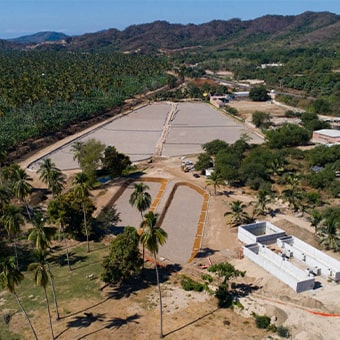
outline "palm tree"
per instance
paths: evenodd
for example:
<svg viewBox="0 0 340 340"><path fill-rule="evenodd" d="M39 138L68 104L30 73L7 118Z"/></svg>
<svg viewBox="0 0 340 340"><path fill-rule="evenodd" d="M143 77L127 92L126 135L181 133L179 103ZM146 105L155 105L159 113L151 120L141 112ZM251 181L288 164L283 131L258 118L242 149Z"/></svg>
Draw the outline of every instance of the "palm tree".
<svg viewBox="0 0 340 340"><path fill-rule="evenodd" d="M51 173L51 176L50 181L51 179L50 187L49 187L52 192L52 195L53 197L60 194L64 188L66 182L65 177L65 175L58 169L57 169Z"/></svg>
<svg viewBox="0 0 340 340"><path fill-rule="evenodd" d="M22 214L21 209L16 206L9 204L11 205L8 205L4 213L0 218L0 222L5 228L8 234L9 240L13 237L13 242L17 267L18 269L18 259L16 241L17 234L20 232L20 226L24 224L24 219Z"/></svg>
<svg viewBox="0 0 340 340"><path fill-rule="evenodd" d="M167 238L167 234L161 227L157 226L158 219L159 215L155 214L151 211L144 215L144 225L146 228L142 235L140 236L140 240L143 245L152 253L154 257L155 263L156 276L159 294L160 308L160 337L163 338L163 326L162 303L162 298L159 277L157 262L157 254L160 246L164 245Z"/></svg>
<svg viewBox="0 0 340 340"><path fill-rule="evenodd" d="M206 183L209 185L213 185L214 189L214 194L216 197L217 192L217 188L221 187L220 186L225 184L225 182L224 180L218 172L212 172L210 176L209 175L206 181Z"/></svg>
<svg viewBox="0 0 340 340"><path fill-rule="evenodd" d="M45 227L44 222L45 221L42 214L38 213L34 215L32 222L34 226L29 232L28 240L34 241L37 252L41 252L45 250L50 247L50 242L53 238L56 232L55 228L51 227ZM53 276L48 262L46 262L47 269L50 279L51 286L56 310L56 319L58 320L60 319L57 300L56 295Z"/></svg>
<svg viewBox="0 0 340 340"><path fill-rule="evenodd" d="M339 222L334 218L326 218L323 224L322 231L324 235L322 237L320 243L321 245L325 245L327 248L332 249L335 251L339 250L340 244L340 238L338 234L338 230Z"/></svg>
<svg viewBox="0 0 340 340"><path fill-rule="evenodd" d="M318 226L322 220L322 215L320 211L313 209L311 213L310 219L311 223L311 226L315 228L315 235L317 232Z"/></svg>
<svg viewBox="0 0 340 340"><path fill-rule="evenodd" d="M288 188L282 191L282 199L287 202L288 202L290 208L291 206L296 213L301 206L301 201L303 197L302 196L302 192L297 189L289 188Z"/></svg>
<svg viewBox="0 0 340 340"><path fill-rule="evenodd" d="M149 186L141 182L142 183L135 183L134 186L134 190L131 195L129 201L130 205L137 208L141 215L142 220L143 218L143 212L150 208L151 204L151 197L150 193L145 190L150 190Z"/></svg>
<svg viewBox="0 0 340 340"><path fill-rule="evenodd" d="M48 187L52 192L53 196L60 193L64 187L65 181L65 177L62 173L60 169L57 168L50 158L46 158L42 163L39 168L38 173L40 173L40 180L42 180Z"/></svg>
<svg viewBox="0 0 340 340"><path fill-rule="evenodd" d="M69 256L69 252L68 247L67 238L65 234L66 214L65 206L66 202L62 200L61 196L59 196L57 200L55 199L49 202L48 217L51 222L55 222L59 224L60 228L59 229L59 234L62 234L63 239L65 243L66 252L66 256L68 265L69 272L70 271L72 270L70 265ZM52 214L51 211L55 211Z"/></svg>
<svg viewBox="0 0 340 340"><path fill-rule="evenodd" d="M229 205L231 210L226 212L225 212L224 216L231 216L231 226L237 226L249 221L250 217L247 212L243 210L248 206L244 204L239 200L237 200L232 202Z"/></svg>
<svg viewBox="0 0 340 340"><path fill-rule="evenodd" d="M45 220L42 214L40 213L36 213L33 217L32 222L33 226L34 227L29 230L28 240L34 242L36 249L40 250L49 248L50 246L50 242L53 238L57 230L53 227L45 227Z"/></svg>
<svg viewBox="0 0 340 340"><path fill-rule="evenodd" d="M135 206L140 213L141 215L142 220L143 220L143 212L150 208L152 199L150 193L145 190L149 190L149 186L148 186L143 183L135 183L134 186L134 190L131 195L129 201L129 202L131 206ZM145 247L143 243L142 258L143 256L143 265L144 267L144 263ZM143 221L142 221L141 225L142 227L143 232L144 230L144 225Z"/></svg>
<svg viewBox="0 0 340 340"><path fill-rule="evenodd" d="M257 214L261 215L266 213L267 208L267 204L271 202L271 198L267 190L263 189L260 189L257 193L257 199L256 206L255 210Z"/></svg>
<svg viewBox="0 0 340 340"><path fill-rule="evenodd" d="M13 191L16 197L25 205L26 209L29 219L31 219L31 216L26 198L30 193L32 189L32 185L28 182L33 180L32 179L32 178L26 174L25 170L18 166L14 170L13 177Z"/></svg>
<svg viewBox="0 0 340 340"><path fill-rule="evenodd" d="M2 287L6 289L15 296L16 300L25 316L33 333L36 340L38 339L37 335L29 318L17 294L15 289L21 282L24 278L24 276L16 267L15 261L14 257L7 257L1 262L0 266L1 268L0 279Z"/></svg>
<svg viewBox="0 0 340 340"><path fill-rule="evenodd" d="M46 304L49 318L49 322L51 333L52 339L54 340L55 339L53 329L51 316L49 303L46 288L49 281L49 271L46 265L45 258L45 254L41 251L37 251L37 262L29 264L29 270L34 271L34 279L36 286L40 286L42 287L44 291Z"/></svg>
<svg viewBox="0 0 340 340"><path fill-rule="evenodd" d="M87 224L86 211L86 207L85 200L90 194L89 190L91 189L88 176L84 173L82 172L77 174L75 178L73 183L74 185L73 190L76 197L80 199L82 203L83 215L84 223L84 227L86 235L87 243L87 252L90 252L89 241L89 233Z"/></svg>
<svg viewBox="0 0 340 340"><path fill-rule="evenodd" d="M84 142L80 141L76 141L71 145L71 149L70 149L73 154L73 160L77 160L78 164L80 164L81 156L83 150L84 144Z"/></svg>

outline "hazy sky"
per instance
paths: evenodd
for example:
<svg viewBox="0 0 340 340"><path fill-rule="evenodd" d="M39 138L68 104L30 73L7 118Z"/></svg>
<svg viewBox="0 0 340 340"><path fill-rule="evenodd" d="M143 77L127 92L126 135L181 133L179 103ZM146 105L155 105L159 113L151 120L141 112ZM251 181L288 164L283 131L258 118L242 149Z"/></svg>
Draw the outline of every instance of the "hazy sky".
<svg viewBox="0 0 340 340"><path fill-rule="evenodd" d="M12 38L44 31L56 31L71 35L82 34L88 32L96 32L104 29L113 28L121 30L133 24L149 23L158 20L165 20L171 23L177 23L186 24L191 23L198 24L208 22L215 19L228 20L232 18L239 18L243 20L254 19L268 14L289 15L296 15L308 11L328 11L336 14L340 13L340 0L0 0L0 39Z"/></svg>

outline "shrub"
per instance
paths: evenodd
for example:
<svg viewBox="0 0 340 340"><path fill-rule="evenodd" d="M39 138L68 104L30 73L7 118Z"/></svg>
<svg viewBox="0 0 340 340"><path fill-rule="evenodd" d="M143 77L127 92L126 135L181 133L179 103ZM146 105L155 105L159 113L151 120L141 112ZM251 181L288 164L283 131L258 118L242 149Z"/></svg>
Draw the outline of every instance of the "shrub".
<svg viewBox="0 0 340 340"><path fill-rule="evenodd" d="M237 115L238 114L238 110L235 108L230 106L226 106L226 111L231 114L233 115Z"/></svg>
<svg viewBox="0 0 340 340"><path fill-rule="evenodd" d="M277 329L277 333L280 337L287 338L289 337L289 332L288 328L281 325L282 326L278 326Z"/></svg>
<svg viewBox="0 0 340 340"><path fill-rule="evenodd" d="M181 284L182 288L186 291L195 291L200 292L204 290L204 285L200 283L195 281L189 277L183 275L181 282Z"/></svg>
<svg viewBox="0 0 340 340"><path fill-rule="evenodd" d="M255 319L256 327L262 329L267 329L270 324L270 320L271 321L269 317L265 315L255 315Z"/></svg>
<svg viewBox="0 0 340 340"><path fill-rule="evenodd" d="M209 282L210 284L213 280L212 276L208 274L203 274L201 277L203 280Z"/></svg>

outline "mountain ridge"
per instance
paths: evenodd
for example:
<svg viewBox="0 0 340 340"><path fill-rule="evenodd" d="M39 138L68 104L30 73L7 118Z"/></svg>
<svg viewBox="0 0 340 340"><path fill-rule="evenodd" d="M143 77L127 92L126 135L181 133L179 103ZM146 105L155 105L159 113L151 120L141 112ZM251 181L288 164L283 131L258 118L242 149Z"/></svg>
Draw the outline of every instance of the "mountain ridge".
<svg viewBox="0 0 340 340"><path fill-rule="evenodd" d="M139 51L147 53L178 49L197 46L213 49L229 48L246 44L250 47L259 47L270 44L280 47L292 47L296 46L303 47L313 46L317 44L339 47L340 35L340 15L328 12L312 12L308 11L295 16L291 15L267 15L251 20L242 21L236 18L228 20L214 20L201 24L173 24L166 21L158 20L150 23L131 25L123 30L112 28L92 33L88 33L77 36L68 36L62 33L54 32L40 32L33 35L19 38L8 41L0 40L0 49L11 49L34 48L45 50L63 49L72 51L79 50L91 51L96 50L108 50L128 52L134 52ZM59 34L61 39L57 40Z"/></svg>

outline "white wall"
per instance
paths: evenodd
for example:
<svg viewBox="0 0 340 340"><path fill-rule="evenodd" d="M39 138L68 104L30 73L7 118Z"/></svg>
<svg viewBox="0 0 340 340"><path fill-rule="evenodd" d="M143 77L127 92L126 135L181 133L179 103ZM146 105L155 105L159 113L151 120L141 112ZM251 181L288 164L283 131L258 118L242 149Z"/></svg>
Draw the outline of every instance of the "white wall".
<svg viewBox="0 0 340 340"><path fill-rule="evenodd" d="M336 281L340 281L340 262L321 251L315 248L295 237L292 236L289 238L278 239L277 243L279 246L291 251L293 254L294 258L303 262L311 269L320 268L321 270L321 275L327 278L330 277Z"/></svg>
<svg viewBox="0 0 340 340"><path fill-rule="evenodd" d="M257 243L258 244L253 244L243 247L243 252L245 256L285 283L297 292L301 292L307 290L313 289L315 280L314 276L308 277L306 273L293 265L288 261L283 259L282 257L276 254L265 246Z"/></svg>

